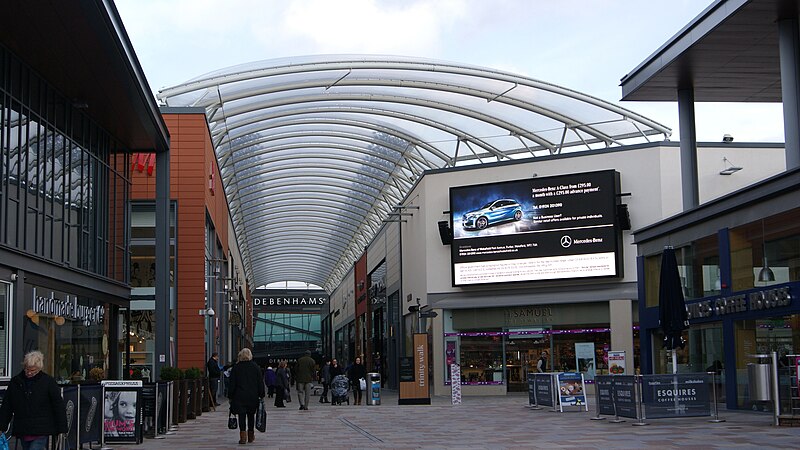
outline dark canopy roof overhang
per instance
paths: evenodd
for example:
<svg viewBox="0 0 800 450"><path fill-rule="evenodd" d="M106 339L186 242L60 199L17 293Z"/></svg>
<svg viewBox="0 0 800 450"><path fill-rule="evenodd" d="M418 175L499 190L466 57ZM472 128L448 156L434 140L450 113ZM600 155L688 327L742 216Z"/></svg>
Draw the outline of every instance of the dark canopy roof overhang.
<svg viewBox="0 0 800 450"><path fill-rule="evenodd" d="M250 285L256 286L290 280L312 283L330 291L335 288L425 170L525 158L616 146L626 143L669 137L670 129L626 109L579 92L510 73L485 68L419 58L364 55L326 55L263 61L222 69L159 92L158 97L167 106L204 108Z"/></svg>
<svg viewBox="0 0 800 450"><path fill-rule="evenodd" d="M677 101L678 89L693 88L695 102L781 102L781 87L778 21L784 18L796 18L800 2L796 0L717 0L621 80L622 100L661 101Z"/></svg>
<svg viewBox="0 0 800 450"><path fill-rule="evenodd" d="M3 24L0 28L0 42L24 61L78 107L86 112L125 146L133 151L163 151L168 149L168 133L153 96L113 2L98 0L59 1L37 0L3 2Z"/></svg>

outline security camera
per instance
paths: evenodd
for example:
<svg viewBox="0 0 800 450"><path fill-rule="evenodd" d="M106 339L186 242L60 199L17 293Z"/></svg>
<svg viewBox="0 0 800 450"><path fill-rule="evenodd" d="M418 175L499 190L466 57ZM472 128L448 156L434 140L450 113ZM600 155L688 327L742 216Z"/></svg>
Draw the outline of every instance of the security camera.
<svg viewBox="0 0 800 450"><path fill-rule="evenodd" d="M15 273L12 273L10 276L11 281L17 281L18 277L19 276Z"/></svg>
<svg viewBox="0 0 800 450"><path fill-rule="evenodd" d="M722 141L726 143L729 143L733 141L734 139L732 135L725 133L727 134L724 134Z"/></svg>
<svg viewBox="0 0 800 450"><path fill-rule="evenodd" d="M211 317L213 317L215 314L215 312L213 308L209 307L206 311L206 314Z"/></svg>

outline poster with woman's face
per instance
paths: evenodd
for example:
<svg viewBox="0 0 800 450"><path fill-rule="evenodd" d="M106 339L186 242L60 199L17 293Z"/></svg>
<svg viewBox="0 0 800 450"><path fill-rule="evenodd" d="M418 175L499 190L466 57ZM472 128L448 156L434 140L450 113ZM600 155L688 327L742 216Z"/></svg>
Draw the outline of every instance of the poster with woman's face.
<svg viewBox="0 0 800 450"><path fill-rule="evenodd" d="M106 442L137 442L137 421L139 397L139 390L134 388L129 390L116 389L112 390L107 388L105 392L104 401L104 408L103 431Z"/></svg>

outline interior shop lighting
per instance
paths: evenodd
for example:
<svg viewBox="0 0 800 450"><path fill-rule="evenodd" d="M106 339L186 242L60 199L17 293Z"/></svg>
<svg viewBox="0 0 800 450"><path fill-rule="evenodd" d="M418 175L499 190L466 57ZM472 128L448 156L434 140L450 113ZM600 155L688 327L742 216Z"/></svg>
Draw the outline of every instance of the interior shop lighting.
<svg viewBox="0 0 800 450"><path fill-rule="evenodd" d="M767 258L766 246L765 231L764 221L762 218L762 238L763 260L763 266L758 275L758 282L768 282L775 281L775 276L773 271L769 268Z"/></svg>

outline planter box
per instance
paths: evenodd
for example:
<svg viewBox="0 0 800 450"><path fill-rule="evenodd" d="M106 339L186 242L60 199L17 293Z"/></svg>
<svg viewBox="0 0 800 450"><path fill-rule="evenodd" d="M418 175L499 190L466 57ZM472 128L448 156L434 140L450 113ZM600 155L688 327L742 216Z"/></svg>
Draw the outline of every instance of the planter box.
<svg viewBox="0 0 800 450"><path fill-rule="evenodd" d="M196 394L194 400L194 410L196 417L200 417L203 412L203 405L206 395L204 379L200 378L201 379L195 379L195 392ZM208 411L208 408L205 409Z"/></svg>
<svg viewBox="0 0 800 450"><path fill-rule="evenodd" d="M209 412L211 408L211 403L210 398L211 394L209 382L210 383L209 377L202 378L203 389L204 393L202 399L202 412Z"/></svg>
<svg viewBox="0 0 800 450"><path fill-rule="evenodd" d="M183 423L187 421L187 407L188 399L189 395L187 385L187 380L180 380L176 381L178 388L179 394L179 400L177 408L178 416L178 422Z"/></svg>
<svg viewBox="0 0 800 450"><path fill-rule="evenodd" d="M194 404L197 393L195 380L190 379L188 380L183 380L186 384L187 397L184 405L186 409L186 419L195 419L196 417Z"/></svg>

